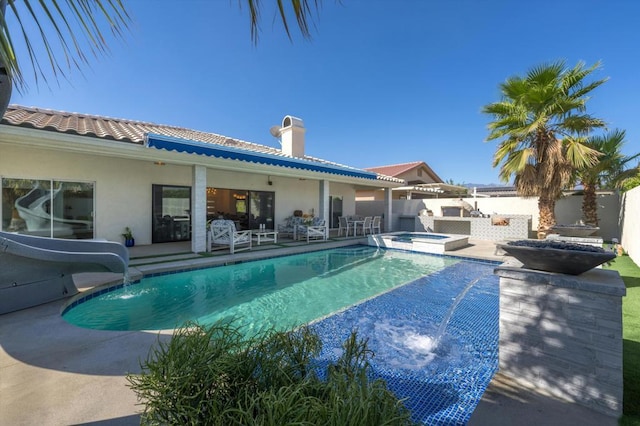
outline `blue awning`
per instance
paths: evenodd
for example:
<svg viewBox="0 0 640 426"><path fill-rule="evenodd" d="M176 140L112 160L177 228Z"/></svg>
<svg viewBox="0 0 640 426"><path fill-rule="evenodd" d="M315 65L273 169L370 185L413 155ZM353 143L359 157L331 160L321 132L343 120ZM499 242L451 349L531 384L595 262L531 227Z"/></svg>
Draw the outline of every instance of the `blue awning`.
<svg viewBox="0 0 640 426"><path fill-rule="evenodd" d="M182 139L153 134L147 134L145 143L146 147L192 154L204 155L212 157L275 166L353 177L372 180L377 180L377 173L329 164L325 164L304 159L281 156L273 154L256 152L209 143Z"/></svg>

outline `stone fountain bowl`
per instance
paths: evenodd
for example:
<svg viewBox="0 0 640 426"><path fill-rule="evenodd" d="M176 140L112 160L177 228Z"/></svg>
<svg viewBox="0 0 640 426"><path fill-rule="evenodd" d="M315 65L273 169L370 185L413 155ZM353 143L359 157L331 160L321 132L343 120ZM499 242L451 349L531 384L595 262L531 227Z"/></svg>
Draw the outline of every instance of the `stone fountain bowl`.
<svg viewBox="0 0 640 426"><path fill-rule="evenodd" d="M553 232L558 234L562 236L575 237L588 237L596 233L600 228L598 227L586 225L556 225L551 228Z"/></svg>
<svg viewBox="0 0 640 426"><path fill-rule="evenodd" d="M521 262L524 268L573 275L579 275L615 258L616 254L612 252L608 252L601 248L588 245L546 240L520 240L497 245L503 250Z"/></svg>

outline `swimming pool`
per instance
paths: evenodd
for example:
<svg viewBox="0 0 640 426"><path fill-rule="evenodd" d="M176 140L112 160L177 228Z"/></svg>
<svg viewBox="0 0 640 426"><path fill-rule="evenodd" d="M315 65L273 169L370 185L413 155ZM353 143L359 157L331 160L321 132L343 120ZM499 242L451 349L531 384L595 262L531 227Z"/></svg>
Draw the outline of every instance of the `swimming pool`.
<svg viewBox="0 0 640 426"><path fill-rule="evenodd" d="M189 315L177 321L175 316L154 324L146 321L188 301L190 316L206 322L232 317L246 319L248 327L274 326L287 327L310 322L322 339L323 349L317 361L321 366L337 358L342 350L342 344L352 329L357 329L360 337L368 339L369 348L376 354L371 361L372 375L385 379L390 390L405 401L415 420L426 424L453 425L467 422L498 367L498 279L493 274L493 263L362 246L356 246L195 271L147 278L126 288L100 291L88 298L75 300L62 314L66 320L76 324L81 318L84 327L99 325L108 329L172 328ZM397 276L396 280L386 280L387 276Z"/></svg>
<svg viewBox="0 0 640 426"><path fill-rule="evenodd" d="M190 320L209 325L222 319L239 318L250 329L265 327L288 328L312 321L441 269L459 261L451 258L422 256L406 252L382 250L364 245L342 248L191 271L144 278L138 283L104 290L78 298L62 313L65 320L81 327L106 330L148 330L173 329Z"/></svg>

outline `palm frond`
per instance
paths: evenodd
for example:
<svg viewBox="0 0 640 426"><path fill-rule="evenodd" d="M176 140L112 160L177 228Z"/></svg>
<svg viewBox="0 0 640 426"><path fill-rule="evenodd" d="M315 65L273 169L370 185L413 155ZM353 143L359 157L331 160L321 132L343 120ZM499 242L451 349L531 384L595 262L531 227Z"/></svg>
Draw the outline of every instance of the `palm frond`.
<svg viewBox="0 0 640 426"><path fill-rule="evenodd" d="M640 165L636 166L636 167L622 171L611 178L607 183L611 186L615 188L619 189L623 188L626 181L633 178L640 176Z"/></svg>
<svg viewBox="0 0 640 426"><path fill-rule="evenodd" d="M597 128L602 128L606 127L606 122L587 114L567 114L562 120L557 127L564 133L569 135L572 134L585 135Z"/></svg>
<svg viewBox="0 0 640 426"><path fill-rule="evenodd" d="M567 161L572 168L579 169L596 166L598 158L603 154L597 150L590 147L584 143L584 139L578 138L565 138L564 142L566 146L566 155Z"/></svg>
<svg viewBox="0 0 640 426"><path fill-rule="evenodd" d="M311 37L310 25L313 24L312 15L314 11L318 11L321 7L322 0L288 0L292 12L303 38L310 39ZM248 2L251 30L251 38L255 45L258 43L261 17L261 0L237 0L241 6L244 1ZM286 1L282 0L277 0L276 6L278 14L289 39L292 40L292 36L290 27L287 7L285 5Z"/></svg>
<svg viewBox="0 0 640 426"><path fill-rule="evenodd" d="M36 83L42 78L47 83L45 70L40 62L42 56L46 57L48 64L47 69L51 70L56 78L60 75L65 76L66 69L74 68L80 69L82 64L88 64L87 51L96 56L104 54L109 50L103 29L106 25L115 37L121 37L124 31L128 29L131 18L121 0L66 0L62 2L58 0L23 0L19 4L15 1L6 2L9 6L0 19L0 58L3 62L12 81L19 91L27 88L23 72L16 57L14 41L5 15L10 12L14 17L25 44L27 54L32 66ZM37 36L30 33L27 28L35 27ZM37 38L41 44L35 44ZM44 50L44 55L39 50Z"/></svg>
<svg viewBox="0 0 640 426"><path fill-rule="evenodd" d="M543 64L534 67L528 72L526 77L529 82L539 85L553 84L560 76L565 68L565 60L560 60L555 62Z"/></svg>
<svg viewBox="0 0 640 426"><path fill-rule="evenodd" d="M514 185L518 194L525 197L538 196L541 189L537 181L537 177L538 173L535 166L528 164L521 173L516 176L514 180Z"/></svg>

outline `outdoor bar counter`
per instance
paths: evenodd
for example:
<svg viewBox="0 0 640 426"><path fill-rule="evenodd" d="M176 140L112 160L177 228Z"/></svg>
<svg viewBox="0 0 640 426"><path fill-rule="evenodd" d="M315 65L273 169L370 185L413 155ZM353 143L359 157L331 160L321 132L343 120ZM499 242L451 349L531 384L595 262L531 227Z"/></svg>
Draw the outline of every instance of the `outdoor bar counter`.
<svg viewBox="0 0 640 426"><path fill-rule="evenodd" d="M413 216L415 232L433 232L437 233L467 235L478 239L498 241L513 239L528 239L531 228L532 217L529 215L520 215L496 214L489 217L464 217L442 216L429 216L423 215ZM400 216L401 223L406 223L408 218L405 216Z"/></svg>

